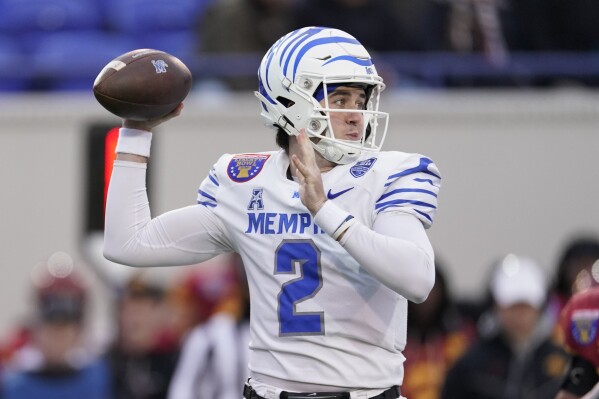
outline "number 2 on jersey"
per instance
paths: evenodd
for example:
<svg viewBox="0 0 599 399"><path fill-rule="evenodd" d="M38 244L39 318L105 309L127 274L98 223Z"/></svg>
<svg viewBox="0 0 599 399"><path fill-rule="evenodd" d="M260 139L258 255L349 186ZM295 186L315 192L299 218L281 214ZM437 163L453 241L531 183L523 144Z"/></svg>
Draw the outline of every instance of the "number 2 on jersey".
<svg viewBox="0 0 599 399"><path fill-rule="evenodd" d="M283 284L278 299L279 334L283 336L298 335L324 335L324 312L296 312L296 306L302 302L313 297L322 288L322 280L320 260L320 251L311 240L290 240L281 242L275 253L275 274L296 274L298 266L300 276Z"/></svg>

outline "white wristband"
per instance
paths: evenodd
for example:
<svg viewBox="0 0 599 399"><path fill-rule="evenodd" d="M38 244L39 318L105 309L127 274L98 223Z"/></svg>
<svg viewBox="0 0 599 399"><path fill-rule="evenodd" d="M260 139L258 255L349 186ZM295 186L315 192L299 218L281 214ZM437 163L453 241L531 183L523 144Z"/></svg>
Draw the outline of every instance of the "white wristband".
<svg viewBox="0 0 599 399"><path fill-rule="evenodd" d="M152 133L148 131L128 128L120 128L119 133L119 137L116 148L116 153L124 153L137 155L147 157L149 157L152 137Z"/></svg>
<svg viewBox="0 0 599 399"><path fill-rule="evenodd" d="M336 241L340 241L340 239L345 232L355 223L356 223L356 219L351 215L349 215L345 220L337 229L333 234L332 236Z"/></svg>
<svg viewBox="0 0 599 399"><path fill-rule="evenodd" d="M329 200L324 203L324 204L314 217L314 222L328 234L337 240L340 234L348 228L352 224L355 222L352 215L340 208L331 201Z"/></svg>

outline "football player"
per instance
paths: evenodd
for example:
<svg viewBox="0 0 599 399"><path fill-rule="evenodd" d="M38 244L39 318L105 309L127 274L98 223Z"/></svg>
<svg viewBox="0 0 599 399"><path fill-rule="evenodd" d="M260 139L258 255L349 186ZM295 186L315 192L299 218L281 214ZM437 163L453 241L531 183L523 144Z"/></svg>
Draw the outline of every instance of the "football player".
<svg viewBox="0 0 599 399"><path fill-rule="evenodd" d="M562 313L560 320L560 326L563 336L565 346L572 356L568 371L556 399L599 399L599 286L595 286L573 296L568 302Z"/></svg>
<svg viewBox="0 0 599 399"><path fill-rule="evenodd" d="M379 110L380 93L385 87L367 50L352 36L340 30L320 27L307 27L292 32L279 39L265 55L260 66L258 96L262 116L267 125L275 129L281 151L222 155L198 188L198 204L169 212L152 219L145 189L145 176L153 127L181 113L181 106L164 119L141 122L123 120L108 197L104 253L109 260L133 266L183 265L201 262L226 251L241 254L250 286L251 320L249 369L251 374L244 391L245 398L398 398L403 377L403 351L406 341L407 301L423 302L434 284L434 253L426 232L434 220L441 177L432 160L419 154L381 151L388 124L388 114Z"/></svg>

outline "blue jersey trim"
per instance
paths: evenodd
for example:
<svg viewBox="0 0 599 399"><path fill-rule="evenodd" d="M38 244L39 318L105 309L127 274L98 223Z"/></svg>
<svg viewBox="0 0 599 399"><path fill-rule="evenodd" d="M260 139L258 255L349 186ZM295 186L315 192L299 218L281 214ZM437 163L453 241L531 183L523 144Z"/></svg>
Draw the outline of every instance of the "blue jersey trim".
<svg viewBox="0 0 599 399"><path fill-rule="evenodd" d="M407 200L397 199L399 200L394 200L378 204L375 205L375 209L378 210L378 209L392 205L396 205L411 204L419 206L431 208L436 209L436 206L422 201L411 200Z"/></svg>
<svg viewBox="0 0 599 399"><path fill-rule="evenodd" d="M437 194L431 191L423 189L415 189L407 188L405 189L396 189L386 193L379 198L376 202L378 202L388 197L397 193L408 192L416 192L423 193L431 195L437 198Z"/></svg>
<svg viewBox="0 0 599 399"><path fill-rule="evenodd" d="M203 196L215 202L219 202L215 198L210 195L202 190L198 190L198 193Z"/></svg>
<svg viewBox="0 0 599 399"><path fill-rule="evenodd" d="M416 212L424 217L432 223L432 218L427 214L421 211L417 210L414 211Z"/></svg>
<svg viewBox="0 0 599 399"><path fill-rule="evenodd" d="M413 180L418 182L427 183L435 187L439 187L435 185L431 179L415 178Z"/></svg>
<svg viewBox="0 0 599 399"><path fill-rule="evenodd" d="M211 173L209 173L208 178L212 181L214 185L218 187L219 186L219 182L217 181L215 177L213 177Z"/></svg>
<svg viewBox="0 0 599 399"><path fill-rule="evenodd" d="M385 186L389 186L393 181L397 179L411 174L418 173L422 173L430 175L440 179L442 178L440 176L428 170L428 165L433 164L432 160L422 157L420 161L419 165L413 168L410 168L398 173L392 175L388 177L388 180L393 180L386 183Z"/></svg>

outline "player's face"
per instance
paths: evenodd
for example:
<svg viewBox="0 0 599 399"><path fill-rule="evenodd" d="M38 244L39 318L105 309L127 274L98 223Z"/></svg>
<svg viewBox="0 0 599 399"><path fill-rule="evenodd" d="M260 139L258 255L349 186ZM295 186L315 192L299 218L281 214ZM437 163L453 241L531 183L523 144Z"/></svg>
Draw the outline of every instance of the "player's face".
<svg viewBox="0 0 599 399"><path fill-rule="evenodd" d="M330 112L330 119L334 135L336 139L353 141L357 141L361 140L364 133L364 114L360 112L336 112ZM330 109L337 110L364 110L366 106L366 96L364 88L341 86L328 95L328 105ZM320 103L325 106L324 100Z"/></svg>

